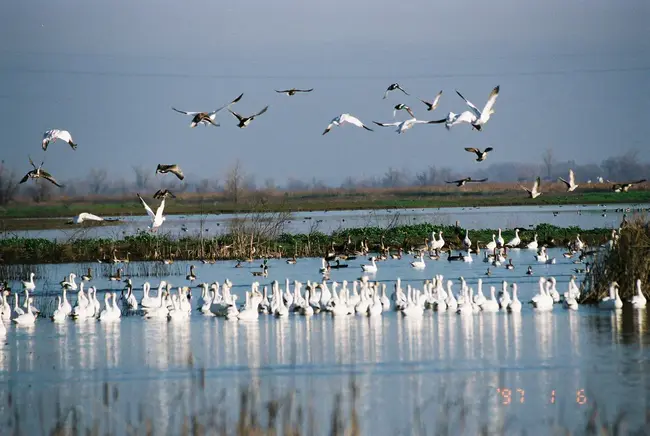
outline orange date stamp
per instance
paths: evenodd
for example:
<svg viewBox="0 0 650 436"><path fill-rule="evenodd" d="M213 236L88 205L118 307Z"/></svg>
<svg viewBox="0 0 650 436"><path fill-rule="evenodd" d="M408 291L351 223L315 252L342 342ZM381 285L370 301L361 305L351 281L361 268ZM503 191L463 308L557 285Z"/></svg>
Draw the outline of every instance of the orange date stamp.
<svg viewBox="0 0 650 436"><path fill-rule="evenodd" d="M507 388L496 388L496 392L498 395L502 405L519 404L524 404L526 400L526 394L524 389L518 388L513 389ZM575 402L579 405L585 405L588 400L584 389L577 389L575 392ZM556 404L556 390L551 390L548 396L548 404Z"/></svg>

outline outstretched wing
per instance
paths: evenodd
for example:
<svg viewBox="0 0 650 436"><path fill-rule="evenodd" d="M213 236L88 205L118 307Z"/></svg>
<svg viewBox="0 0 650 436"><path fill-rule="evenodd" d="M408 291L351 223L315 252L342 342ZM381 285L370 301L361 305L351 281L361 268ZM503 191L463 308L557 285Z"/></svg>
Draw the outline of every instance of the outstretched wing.
<svg viewBox="0 0 650 436"><path fill-rule="evenodd" d="M631 183L632 185L644 183L646 182L646 179L642 179Z"/></svg>
<svg viewBox="0 0 650 436"><path fill-rule="evenodd" d="M438 106L439 102L440 99L443 92L442 89L435 97L432 103L432 110L436 108Z"/></svg>
<svg viewBox="0 0 650 436"><path fill-rule="evenodd" d="M573 170L571 168L569 171L569 181L571 185L574 185L575 183L575 175Z"/></svg>
<svg viewBox="0 0 650 436"><path fill-rule="evenodd" d="M493 148L492 147L488 147L483 151L486 153L493 151Z"/></svg>
<svg viewBox="0 0 650 436"><path fill-rule="evenodd" d="M169 172L171 172L175 175L181 180L185 179L184 178L184 175L182 171L179 166L175 166L171 168L170 168Z"/></svg>
<svg viewBox="0 0 650 436"><path fill-rule="evenodd" d="M492 110L499 93L500 86L497 85L491 92L485 105L483 109L482 114L490 114Z"/></svg>
<svg viewBox="0 0 650 436"><path fill-rule="evenodd" d="M477 118L481 117L481 113L475 105L468 100L457 90L456 91L456 92L466 103L470 108L476 117Z"/></svg>
<svg viewBox="0 0 650 436"><path fill-rule="evenodd" d="M313 91L313 88L309 89L304 89L306 90L298 89L293 90L296 92L302 92L307 93Z"/></svg>
<svg viewBox="0 0 650 436"><path fill-rule="evenodd" d="M65 186L59 183L48 173L42 170L39 172L41 173L41 177L48 181L52 183L56 186L62 188Z"/></svg>
<svg viewBox="0 0 650 436"><path fill-rule="evenodd" d="M475 180L473 179L468 181L473 182L480 183L485 182L489 179L487 178L483 178L485 179L480 179Z"/></svg>
<svg viewBox="0 0 650 436"><path fill-rule="evenodd" d="M541 180L539 176L538 176L533 186L533 191L539 192L540 187L541 183Z"/></svg>
<svg viewBox="0 0 650 436"><path fill-rule="evenodd" d="M335 125L332 123L330 123L326 128L322 134L323 135L327 134L332 128Z"/></svg>
<svg viewBox="0 0 650 436"><path fill-rule="evenodd" d="M259 116L264 113L268 110L269 106L264 107L261 111L256 114L252 116L251 115L251 119L256 117Z"/></svg>
<svg viewBox="0 0 650 436"><path fill-rule="evenodd" d="M564 183L567 187L570 187L571 185L571 183L561 177L558 177L558 181L559 180Z"/></svg>
<svg viewBox="0 0 650 436"><path fill-rule="evenodd" d="M31 174L31 171L29 172L20 180L19 184L21 184L25 182L29 179L29 175Z"/></svg>
<svg viewBox="0 0 650 436"><path fill-rule="evenodd" d="M466 147L465 150L469 152L476 153L474 154L480 155L480 150L476 148L470 147Z"/></svg>
<svg viewBox="0 0 650 436"><path fill-rule="evenodd" d="M152 210L140 195L139 192L137 195L145 209L148 215L152 220L155 219L155 215L156 216Z"/></svg>
<svg viewBox="0 0 650 436"><path fill-rule="evenodd" d="M375 124L383 127L396 126L400 125L402 122L383 123L378 122L374 121L372 122L375 123Z"/></svg>
<svg viewBox="0 0 650 436"><path fill-rule="evenodd" d="M165 205L165 199L163 198L156 212L154 219L160 221L162 218Z"/></svg>
<svg viewBox="0 0 650 436"><path fill-rule="evenodd" d="M210 116L214 116L215 115L219 112L228 107L240 101L243 96L243 93L240 94L240 95L229 103L217 109L209 114Z"/></svg>
<svg viewBox="0 0 650 436"><path fill-rule="evenodd" d="M177 108L172 107L173 110L180 113L191 116L194 116L200 113L201 112L191 112L175 109Z"/></svg>
<svg viewBox="0 0 650 436"><path fill-rule="evenodd" d="M228 107L229 112L234 116L241 122L243 119L243 117L237 113L233 111L229 108Z"/></svg>
<svg viewBox="0 0 650 436"><path fill-rule="evenodd" d="M85 212L78 215L81 217L85 220L100 221L104 221L104 219L96 215L89 213L85 213Z"/></svg>

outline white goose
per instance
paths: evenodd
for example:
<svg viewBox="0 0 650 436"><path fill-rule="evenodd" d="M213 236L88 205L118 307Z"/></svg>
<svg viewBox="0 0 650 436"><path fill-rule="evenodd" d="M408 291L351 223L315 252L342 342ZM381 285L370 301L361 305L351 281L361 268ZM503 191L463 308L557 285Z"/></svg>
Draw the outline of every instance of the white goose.
<svg viewBox="0 0 650 436"><path fill-rule="evenodd" d="M163 215L165 204L165 198L163 198L155 214L153 211L140 195L139 192L137 195L151 220L152 221L149 227L152 231L160 227L167 218Z"/></svg>
<svg viewBox="0 0 650 436"><path fill-rule="evenodd" d="M446 121L446 119L429 121L423 120L419 120L415 118L412 118L407 120L398 122L383 123L372 121L379 126L386 127L395 126L397 127L396 132L399 134L403 133L417 124L438 124L442 123Z"/></svg>
<svg viewBox="0 0 650 436"><path fill-rule="evenodd" d="M512 298L508 306L508 310L511 312L521 312L522 306L517 294L517 284L513 282L512 286L513 290L512 294Z"/></svg>
<svg viewBox="0 0 650 436"><path fill-rule="evenodd" d="M634 308L640 309L646 307L647 300L642 291L642 284L640 279L636 279L636 288L637 292L636 295L634 295L630 301Z"/></svg>
<svg viewBox="0 0 650 436"><path fill-rule="evenodd" d="M466 234L463 240L463 244L466 249L469 250L471 246L472 243L469 237L469 231L470 230L466 229Z"/></svg>
<svg viewBox="0 0 650 436"><path fill-rule="evenodd" d="M32 272L30 273L30 277L28 281L23 281L21 282L24 289L28 290L29 291L33 291L35 288L35 284L34 280L35 274L36 273Z"/></svg>
<svg viewBox="0 0 650 436"><path fill-rule="evenodd" d="M579 185L575 183L575 177L573 169L569 169L569 179L568 181L562 178L563 177L558 177L559 180L565 184L567 188L567 192L571 192L575 190Z"/></svg>
<svg viewBox="0 0 650 436"><path fill-rule="evenodd" d="M521 185L519 186L523 189L528 192L529 196L529 198L534 199L540 196L542 193L540 190L541 178L538 176L535 181L531 189L528 188Z"/></svg>
<svg viewBox="0 0 650 436"><path fill-rule="evenodd" d="M90 213L83 212L73 218L71 222L75 224L80 224L84 222L85 221L104 221L104 218L98 216Z"/></svg>
<svg viewBox="0 0 650 436"><path fill-rule="evenodd" d="M505 242L503 237L502 236L502 232L501 228L498 228L497 246L499 247L503 247Z"/></svg>
<svg viewBox="0 0 650 436"><path fill-rule="evenodd" d="M492 234L492 241L487 244L486 245L486 250L489 251L494 251L497 247L497 243L495 238L495 234Z"/></svg>
<svg viewBox="0 0 650 436"><path fill-rule="evenodd" d="M13 319L13 322L20 326L27 326L35 324L36 318L34 314L33 314L31 308L32 298L28 298L27 303L27 311L21 315L18 316Z"/></svg>
<svg viewBox="0 0 650 436"><path fill-rule="evenodd" d="M449 130L454 126L463 123L474 124L478 118L470 111L464 111L463 113L457 114L453 112L449 112L446 118L445 123L445 127Z"/></svg>
<svg viewBox="0 0 650 436"><path fill-rule="evenodd" d="M617 282L612 282L609 289L609 296L604 298L600 300L599 304L599 308L609 310L616 309L620 309L623 307L623 303L619 295L619 286Z"/></svg>
<svg viewBox="0 0 650 436"><path fill-rule="evenodd" d="M527 244L527 249L532 250L537 250L539 245L538 242L538 236L535 232L533 241Z"/></svg>
<svg viewBox="0 0 650 436"><path fill-rule="evenodd" d="M77 148L77 144L73 142L71 135L67 130L52 129L46 131L43 135L42 146L43 150L47 150L47 148L50 142L54 142L58 139L68 143L73 150Z"/></svg>
<svg viewBox="0 0 650 436"><path fill-rule="evenodd" d="M99 320L103 322L111 321L116 319L116 315L111 304L111 294L107 292L104 297L104 303L105 309L100 312L99 316Z"/></svg>
<svg viewBox="0 0 650 436"><path fill-rule="evenodd" d="M362 270L366 272L377 272L378 269L375 261L375 257L371 257L371 264L367 264L361 265Z"/></svg>
<svg viewBox="0 0 650 436"><path fill-rule="evenodd" d="M363 128L369 131L373 131L372 129L366 126L357 118L347 113L343 113L332 120L322 134L323 135L327 134L333 127L343 125L341 124L347 123L351 124L357 127Z"/></svg>
<svg viewBox="0 0 650 436"><path fill-rule="evenodd" d="M520 245L521 241L520 237L519 236L519 229L515 229L515 237L505 244L507 248L516 248Z"/></svg>
<svg viewBox="0 0 650 436"><path fill-rule="evenodd" d="M57 296L57 308L54 312L52 316L52 321L56 322L60 322L65 320L67 316L63 308L62 300L61 296Z"/></svg>
<svg viewBox="0 0 650 436"><path fill-rule="evenodd" d="M471 122L472 128L473 127L477 130L482 130L482 126L487 123L491 115L495 112L493 108L497 97L499 93L500 87L497 85L491 92L488 97L488 99L483 109L484 110L479 110L476 106L466 99L460 92L456 91L459 96L463 99L470 108L473 113L475 117L475 120Z"/></svg>
<svg viewBox="0 0 650 436"><path fill-rule="evenodd" d="M411 267L418 270L425 269L426 265L424 261L424 254L422 253L420 253L419 260L414 261L410 263Z"/></svg>

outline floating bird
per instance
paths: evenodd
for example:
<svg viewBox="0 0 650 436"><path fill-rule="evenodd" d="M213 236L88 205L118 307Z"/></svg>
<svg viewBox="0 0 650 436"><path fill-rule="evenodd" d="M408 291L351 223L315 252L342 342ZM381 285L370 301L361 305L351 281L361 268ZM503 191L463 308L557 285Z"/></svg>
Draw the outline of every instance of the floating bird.
<svg viewBox="0 0 650 436"><path fill-rule="evenodd" d="M344 123L349 123L355 126L363 128L369 131L373 131L374 130L366 126L357 118L347 113L343 113L332 120L329 124L325 130L322 135L326 134L335 126L339 126Z"/></svg>
<svg viewBox="0 0 650 436"><path fill-rule="evenodd" d="M542 194L540 190L539 191L540 187L541 180L540 182L540 177L537 177L535 182L533 185L532 189L529 189L525 187L520 185L520 187L528 192L530 199L534 199L538 197Z"/></svg>
<svg viewBox="0 0 650 436"><path fill-rule="evenodd" d="M463 179L452 181L445 181L446 183L451 184L455 184L459 187L463 186L467 183L480 183L484 182L488 180L487 178L475 180L470 177L468 177Z"/></svg>
<svg viewBox="0 0 650 436"><path fill-rule="evenodd" d="M69 223L80 224L85 221L104 221L104 218L100 217L96 215L84 212L82 212L71 220Z"/></svg>
<svg viewBox="0 0 650 436"><path fill-rule="evenodd" d="M463 123L467 123L473 126L473 123L478 119L471 111L466 111L459 114L453 112L449 112L446 119L445 127L449 130L454 126Z"/></svg>
<svg viewBox="0 0 650 436"><path fill-rule="evenodd" d="M424 100L421 99L419 100L427 106L427 111L431 111L437 108L440 99L443 92L442 90L437 94L432 102L428 102Z"/></svg>
<svg viewBox="0 0 650 436"><path fill-rule="evenodd" d="M225 108L229 108L231 105L237 103L243 96L242 92L236 99L212 112L191 112L179 110L173 107L171 108L175 111L183 114L188 115L193 117L191 122L190 127L193 128L200 124L206 125L210 124L214 126L219 126L219 124L215 123L216 115Z"/></svg>
<svg viewBox="0 0 650 436"><path fill-rule="evenodd" d="M397 110L406 110L411 116L411 117L415 118L415 116L412 111L411 108L404 104L401 103L396 105L395 104L394 109L393 115L395 118Z"/></svg>
<svg viewBox="0 0 650 436"><path fill-rule="evenodd" d="M162 200L155 214L138 192L138 197L152 221L151 225L149 226L151 230L155 230L162 225L166 218L163 214L165 203L165 199Z"/></svg>
<svg viewBox="0 0 650 436"><path fill-rule="evenodd" d="M402 91L404 94L409 95L398 83L393 83L387 88L383 97L385 100L389 92L393 91L398 90Z"/></svg>
<svg viewBox="0 0 650 436"><path fill-rule="evenodd" d="M614 184L612 187L613 191L618 193L623 192L628 192L628 191L632 186L646 182L646 179L642 179L637 181L618 184Z"/></svg>
<svg viewBox="0 0 650 436"><path fill-rule="evenodd" d="M77 147L77 144L73 142L72 138L70 133L66 130L51 129L46 131L43 136L42 145L43 150L47 150L47 148L50 142L54 142L59 139L68 143L74 151Z"/></svg>
<svg viewBox="0 0 650 436"><path fill-rule="evenodd" d="M169 197L173 198L177 197L170 191L166 189L159 189L153 196L154 199L164 199Z"/></svg>
<svg viewBox="0 0 650 436"><path fill-rule="evenodd" d="M575 183L575 177L574 173L572 169L569 169L569 179L568 181L562 178L563 177L558 177L559 180L565 184L567 188L567 192L571 192L575 190L578 186L580 186Z"/></svg>
<svg viewBox="0 0 650 436"><path fill-rule="evenodd" d="M476 162L480 162L484 161L487 157L487 154L492 151L493 151L493 148L491 147L486 148L482 153L478 148L468 147L464 149L469 152L475 153L477 156Z"/></svg>
<svg viewBox="0 0 650 436"><path fill-rule="evenodd" d="M416 124L438 124L442 123L446 121L445 119L439 120L428 121L422 120L417 120L416 118L412 118L407 120L398 122L386 123L382 123L374 121L372 122L382 127L397 126L396 132L400 134L414 126Z"/></svg>
<svg viewBox="0 0 650 436"><path fill-rule="evenodd" d="M283 93L289 96L293 96L297 93L308 93L314 90L312 89L314 88L304 90L293 88L285 90L275 90L275 92L279 93Z"/></svg>
<svg viewBox="0 0 650 436"><path fill-rule="evenodd" d="M58 187L63 188L64 185L58 183L49 173L42 169L43 161L37 168L29 156L29 161L31 165L32 165L34 169L30 171L23 177L19 183L21 184L25 182L29 179L37 179L41 178L46 180L52 183Z"/></svg>
<svg viewBox="0 0 650 436"><path fill-rule="evenodd" d="M485 105L482 111L469 101L458 91L456 92L466 103L477 118L472 124L473 127L480 131L482 130L482 126L487 123L490 117L494 112L493 107L498 96L500 87L496 86L491 92Z"/></svg>
<svg viewBox="0 0 650 436"><path fill-rule="evenodd" d="M261 110L261 111L256 114L246 117L242 116L239 114L229 109L228 109L231 114L237 118L239 122L238 125L239 128L244 128L248 126L257 116L259 116L267 111L269 106L268 105Z"/></svg>
<svg viewBox="0 0 650 436"><path fill-rule="evenodd" d="M162 164L158 164L157 168L156 169L156 174L159 173L165 174L166 173L171 173L175 175L179 180L183 180L184 179L184 175L182 171L178 165L176 164L166 165Z"/></svg>

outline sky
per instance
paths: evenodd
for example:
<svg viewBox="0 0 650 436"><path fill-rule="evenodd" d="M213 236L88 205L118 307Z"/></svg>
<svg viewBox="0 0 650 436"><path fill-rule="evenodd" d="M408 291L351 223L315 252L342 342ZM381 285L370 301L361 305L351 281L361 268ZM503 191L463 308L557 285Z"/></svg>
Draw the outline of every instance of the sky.
<svg viewBox="0 0 650 436"><path fill-rule="evenodd" d="M541 162L541 152L550 147L557 159L599 163L602 159L636 149L641 159L650 159L646 125L650 112L650 7L648 0L546 0L542 2L462 0L457 2L364 0L309 2L298 0L199 1L137 0L23 0L0 3L0 122L3 128L0 157L19 173L29 171L28 154L59 179L83 178L91 168L105 168L113 178L133 179L133 166L150 167L153 175L157 164L178 163L190 179L222 178L237 160L259 183L270 177L280 184L291 178L339 183L348 176L361 178L383 174L390 166L414 173L433 165L469 170L480 164L463 147L495 147L489 162ZM443 119L449 111L460 112L466 109L455 89L481 108L495 85L501 85L494 114L481 133L464 124L448 131L441 125L419 125L401 135L371 123L393 121L393 105L405 102L420 120ZM222 111L216 119L222 126L189 128L190 118L171 110L171 106L188 111L212 111L244 92L243 99L231 108L242 114L253 114L269 104L269 111L241 130L232 115ZM43 131L54 128L69 130L80 147L75 151L60 141L43 152L40 146ZM346 125L321 136L332 117L348 112L374 128L374 133ZM443 93L438 110L427 112L418 98L431 100L440 89ZM315 89L312 93L289 97L273 91L291 87ZM383 101L384 89L396 81L412 95L393 93Z"/></svg>

